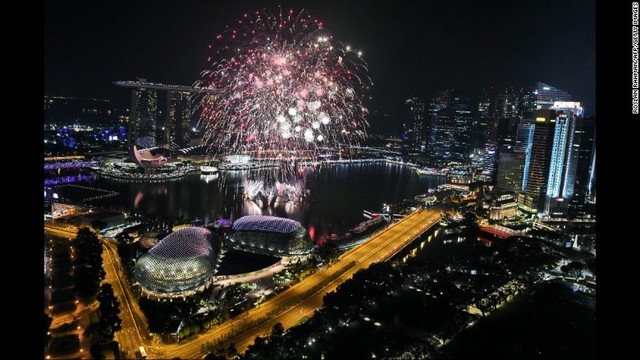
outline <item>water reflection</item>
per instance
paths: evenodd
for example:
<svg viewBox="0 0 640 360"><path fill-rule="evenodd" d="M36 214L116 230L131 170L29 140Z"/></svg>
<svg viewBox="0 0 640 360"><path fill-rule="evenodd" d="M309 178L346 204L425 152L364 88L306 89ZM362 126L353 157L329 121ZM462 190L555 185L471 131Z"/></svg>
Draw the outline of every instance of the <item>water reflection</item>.
<svg viewBox="0 0 640 360"><path fill-rule="evenodd" d="M216 174L200 175L200 180L205 182L207 184L216 180L219 178L219 174L217 172Z"/></svg>
<svg viewBox="0 0 640 360"><path fill-rule="evenodd" d="M168 192L168 188L164 185L154 185L151 189L145 190L139 190L134 199L133 204L133 209L138 209L144 197L147 192L154 197L162 196L166 196Z"/></svg>
<svg viewBox="0 0 640 360"><path fill-rule="evenodd" d="M444 182L444 177L417 175L413 170L400 165L380 163L365 164L345 164L321 167L307 174L304 186L309 195L301 201L284 201L285 197L278 198L277 187L272 206L261 207L254 201L246 200L243 179L262 176L258 170L224 172L207 179L206 175L192 174L179 181L156 184L119 182L101 178L94 181L94 187L120 192L118 197L96 201L94 205L114 208L125 211L134 211L141 214L176 217L189 221L198 218L207 222L238 217L251 214L260 214L290 218L300 222L308 229L314 228L315 237L325 237L331 234L342 234L364 219L362 210L380 210L383 203L396 203L406 198L410 198ZM159 185L165 189L158 190Z"/></svg>

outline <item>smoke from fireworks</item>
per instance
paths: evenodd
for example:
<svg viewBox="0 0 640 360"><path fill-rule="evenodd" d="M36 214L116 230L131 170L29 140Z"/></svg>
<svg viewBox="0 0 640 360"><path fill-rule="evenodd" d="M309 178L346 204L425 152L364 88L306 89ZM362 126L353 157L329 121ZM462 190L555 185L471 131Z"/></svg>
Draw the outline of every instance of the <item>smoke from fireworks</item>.
<svg viewBox="0 0 640 360"><path fill-rule="evenodd" d="M353 144L365 136L367 110L361 101L371 82L367 75L367 66L360 53L344 46L323 29L323 23L304 12L281 11L274 15L264 12L245 14L223 32L215 36L215 41L210 47L214 52L209 60L212 66L203 73L199 86L215 89L218 94L200 99L200 123L205 132L203 139L213 153L235 154L247 152L278 156L290 154L296 157L311 155L319 147L334 147L340 144Z"/></svg>

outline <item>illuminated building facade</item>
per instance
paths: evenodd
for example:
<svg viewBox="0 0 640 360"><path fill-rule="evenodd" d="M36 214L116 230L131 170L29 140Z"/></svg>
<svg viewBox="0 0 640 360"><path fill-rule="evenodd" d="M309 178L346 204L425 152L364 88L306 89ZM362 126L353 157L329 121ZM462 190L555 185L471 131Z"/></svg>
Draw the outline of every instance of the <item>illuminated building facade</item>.
<svg viewBox="0 0 640 360"><path fill-rule="evenodd" d="M523 176L522 191L526 191L531 163L531 157L534 129L536 124L534 117L535 109L551 109L556 101L570 101L572 96L564 91L547 84L537 81L535 89L531 92L527 91L521 89L517 102L517 113L520 120L517 127L514 150L525 153L525 159Z"/></svg>
<svg viewBox="0 0 640 360"><path fill-rule="evenodd" d="M270 216L253 215L249 215L240 218L234 222L231 233L227 236L227 240L231 246L238 249L261 254L283 257L305 255L309 254L313 250L314 245L310 238L308 233L302 225L296 221L289 219Z"/></svg>
<svg viewBox="0 0 640 360"><path fill-rule="evenodd" d="M572 101L572 96L566 92L562 90L556 88L552 86L541 82L537 82L534 92L536 106L536 110L541 109L551 109L556 101Z"/></svg>
<svg viewBox="0 0 640 360"><path fill-rule="evenodd" d="M167 117L166 136L169 144L174 143L181 148L188 147L190 142L191 103L191 92L183 91L169 91L167 95Z"/></svg>
<svg viewBox="0 0 640 360"><path fill-rule="evenodd" d="M501 220L505 218L509 218L517 215L518 211L518 206L516 200L516 195L512 193L508 193L499 195L494 199L490 208L490 220Z"/></svg>
<svg viewBox="0 0 640 360"><path fill-rule="evenodd" d="M527 186L527 180L529 175L529 171L531 159L531 154L533 142L533 138L535 123L532 119L522 119L518 125L516 136L516 142L513 150L516 152L520 152L524 154L524 158L522 180L520 191L525 191Z"/></svg>
<svg viewBox="0 0 640 360"><path fill-rule="evenodd" d="M582 127L578 130L577 138L579 135L579 152L575 178L574 194L571 200L569 211L572 217L582 217L586 215L593 215L596 200L595 179L596 145L595 141L596 135L596 122L594 117L582 118Z"/></svg>
<svg viewBox="0 0 640 360"><path fill-rule="evenodd" d="M528 177L522 207L525 211L547 215L565 215L567 210L567 200L573 196L576 182L576 175L581 154L580 150L583 124L583 109L578 102L570 102L556 101L550 109L537 110L536 115Z"/></svg>
<svg viewBox="0 0 640 360"><path fill-rule="evenodd" d="M492 127L492 111L493 107L492 102L492 88L486 88L482 90L481 100L478 102L477 109L477 116L474 117L472 127L472 146L475 148L482 148L491 137Z"/></svg>
<svg viewBox="0 0 640 360"><path fill-rule="evenodd" d="M568 200L573 196L576 179L576 173L580 151L580 142L582 123L583 109L578 102L568 102L556 101L552 107L557 113L553 138L553 145L549 168L549 175L547 184L544 215L566 215L568 208Z"/></svg>
<svg viewBox="0 0 640 360"><path fill-rule="evenodd" d="M496 191L501 192L519 194L522 188L522 179L524 171L524 165L526 156L524 152L515 151L515 149L506 147L501 147L499 153L498 171L497 172Z"/></svg>
<svg viewBox="0 0 640 360"><path fill-rule="evenodd" d="M469 156L471 152L471 128L473 120L471 114L471 106L468 98L459 94L452 90L448 90L441 93L431 101L431 108L429 112L433 118L431 119L432 127L428 145L429 153L434 163L440 166L445 166L452 162L463 164L469 163Z"/></svg>
<svg viewBox="0 0 640 360"><path fill-rule="evenodd" d="M539 209L543 209L549 171L549 166L553 144L553 138L555 127L556 111L548 109L536 110L536 115L533 137L527 183L525 191L521 196L519 200L519 205L524 211L532 213L538 213Z"/></svg>
<svg viewBox="0 0 640 360"><path fill-rule="evenodd" d="M511 130L517 122L516 115L516 97L511 88L495 96L492 110L492 117L489 141L501 145L512 145L511 141Z"/></svg>
<svg viewBox="0 0 640 360"><path fill-rule="evenodd" d="M553 140L553 149L551 154L549 179L547 186L547 197L568 197L572 196L574 191L575 177L579 153L579 139L582 122L580 120L583 114L583 110L579 103L569 102L556 102L552 108L558 111L555 126Z"/></svg>
<svg viewBox="0 0 640 360"><path fill-rule="evenodd" d="M523 88L518 91L517 100L516 111L518 119L523 119L532 120L536 109L536 98L533 90Z"/></svg>
<svg viewBox="0 0 640 360"><path fill-rule="evenodd" d="M426 109L427 105L425 99L417 97L412 97L412 98L405 100L405 120L403 124L404 135L403 142L403 153L410 155L418 155L425 152L425 143L426 141L425 134L428 127L426 115Z"/></svg>
<svg viewBox="0 0 640 360"><path fill-rule="evenodd" d="M130 121L135 122L135 126L131 127L130 133L132 133L130 147L136 145L141 148L156 147L156 137L158 110L158 100L156 91L148 88L136 88L132 90L132 101Z"/></svg>
<svg viewBox="0 0 640 360"><path fill-rule="evenodd" d="M497 148L495 144L487 143L483 150L482 173L486 175L491 179L493 179L495 168L496 161L498 153L497 152Z"/></svg>
<svg viewBox="0 0 640 360"><path fill-rule="evenodd" d="M134 270L134 276L146 295L158 297L184 297L205 289L211 284L211 280L217 268L220 252L218 243L213 241L213 234L205 228L199 227L186 227L178 230L170 234L137 260Z"/></svg>

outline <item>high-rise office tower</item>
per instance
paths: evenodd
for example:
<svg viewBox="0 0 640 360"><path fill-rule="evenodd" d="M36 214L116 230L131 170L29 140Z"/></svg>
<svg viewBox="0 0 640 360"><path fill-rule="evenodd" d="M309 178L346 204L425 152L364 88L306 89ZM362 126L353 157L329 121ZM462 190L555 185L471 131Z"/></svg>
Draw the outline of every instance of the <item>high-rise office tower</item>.
<svg viewBox="0 0 640 360"><path fill-rule="evenodd" d="M500 146L508 146L510 147L515 146L516 142L517 129L519 121L518 117L512 116L514 117L500 118L496 119L495 123L496 125L495 129L496 131L496 143Z"/></svg>
<svg viewBox="0 0 640 360"><path fill-rule="evenodd" d="M596 145L596 119L592 117L582 119L582 132L580 140L580 153L578 163L578 167L576 171L576 187L573 194L579 194L583 193L587 201L595 202L596 191L595 184Z"/></svg>
<svg viewBox="0 0 640 360"><path fill-rule="evenodd" d="M572 96L564 91L556 88L552 86L541 82L537 82L536 87L534 91L535 100L536 104L536 109L551 109L556 101L563 101L567 102L572 100Z"/></svg>
<svg viewBox="0 0 640 360"><path fill-rule="evenodd" d="M427 116L427 106L425 98L413 97L405 100L405 111L403 127L405 137L403 144L403 148L407 154L414 155L418 155L425 152L426 136L426 130L428 127Z"/></svg>
<svg viewBox="0 0 640 360"><path fill-rule="evenodd" d="M191 109L190 107L191 93L182 91L168 91L167 112L167 125L165 128L167 132L166 136L169 144L173 143L177 144L181 148L189 146L190 138L190 131Z"/></svg>
<svg viewBox="0 0 640 360"><path fill-rule="evenodd" d="M565 200L573 196L576 179L576 171L580 153L579 147L582 124L581 119L583 111L578 102L555 102L551 108L537 110L531 152L530 164L525 192L521 206L525 211L548 214L558 214L566 212L567 203Z"/></svg>
<svg viewBox="0 0 640 360"><path fill-rule="evenodd" d="M512 89L508 89L504 92L499 94L495 97L493 110L494 110L493 116L497 119L506 118L511 118L516 116L517 112L517 99Z"/></svg>
<svg viewBox="0 0 640 360"><path fill-rule="evenodd" d="M532 120L534 113L536 109L536 98L534 93L532 89L526 88L521 88L518 93L517 96L516 114L519 119L525 119Z"/></svg>
<svg viewBox="0 0 640 360"><path fill-rule="evenodd" d="M447 90L430 103L437 104L440 110L430 109L430 114L433 114L432 125L432 130L430 138L429 149L430 154L435 163L441 166L445 165L451 162L464 163L468 163L471 146L470 142L472 119L470 102L468 98L451 90Z"/></svg>
<svg viewBox="0 0 640 360"><path fill-rule="evenodd" d="M490 177L490 179L493 179L497 157L498 156L497 149L496 145L491 143L486 143L483 151L482 172Z"/></svg>
<svg viewBox="0 0 640 360"><path fill-rule="evenodd" d="M522 119L518 125L516 136L516 143L513 149L516 152L520 152L524 154L523 174L522 177L521 191L525 191L526 189L531 159L531 153L533 141L534 128L535 124L533 120Z"/></svg>
<svg viewBox="0 0 640 360"><path fill-rule="evenodd" d="M499 150L499 159L496 186L496 191L502 193L509 193L520 194L522 187L522 179L524 171L525 153L508 147L501 147Z"/></svg>
<svg viewBox="0 0 640 360"><path fill-rule="evenodd" d="M158 107L157 94L155 90L144 88L135 88L132 92L132 101L130 121L135 125L130 131L134 134L130 137L133 144L143 148L156 146L156 140L157 116ZM139 80L146 81L144 78Z"/></svg>
<svg viewBox="0 0 640 360"><path fill-rule="evenodd" d="M492 115L489 125L489 133L488 142L497 143L501 145L513 145L512 139L515 135L515 127L517 124L516 111L517 99L512 89L507 88L504 92L497 94L493 100Z"/></svg>
<svg viewBox="0 0 640 360"><path fill-rule="evenodd" d="M472 129L472 146L475 148L483 148L484 144L489 141L491 132L490 125L492 122L492 112L493 108L492 99L492 88L484 88L481 97L477 107L477 115L473 118Z"/></svg>
<svg viewBox="0 0 640 360"><path fill-rule="evenodd" d="M594 117L580 119L581 125L576 134L574 142L574 147L577 143L578 153L578 158L575 176L575 182L573 196L570 202L569 209L571 217L579 217L589 213L588 209L586 205L595 203L595 173L596 145L595 141L596 135L596 123Z"/></svg>
<svg viewBox="0 0 640 360"><path fill-rule="evenodd" d="M525 161L523 173L523 177L522 192L526 191L531 161L531 152L534 127L536 123L533 118L536 109L551 109L556 101L571 101L571 95L550 85L538 81L534 90L521 89L518 95L517 104L517 114L520 120L517 126L516 136L514 150L525 152Z"/></svg>
<svg viewBox="0 0 640 360"><path fill-rule="evenodd" d="M554 205L562 205L561 208L566 208L566 204L556 204L559 202L563 202L573 196L576 177L576 173L579 156L579 150L582 122L583 109L578 102L564 102L556 101L552 107L557 113L553 139L553 146L549 168L549 175L546 193L546 201L544 213L547 214L551 212L566 212L566 210L554 211L553 209Z"/></svg>
<svg viewBox="0 0 640 360"><path fill-rule="evenodd" d="M436 119L440 110L444 109L448 107L449 101L448 91L441 91L436 93L436 96L430 100L427 111L427 115L429 126L427 130L427 147L430 151L435 140L433 137L434 135L434 128L436 125Z"/></svg>
<svg viewBox="0 0 640 360"><path fill-rule="evenodd" d="M551 154L553 147L553 137L555 128L556 114L555 110L546 109L536 110L535 117L536 117L531 150L531 154L527 185L525 191L519 199L519 207L525 211L532 213L538 213L544 206Z"/></svg>

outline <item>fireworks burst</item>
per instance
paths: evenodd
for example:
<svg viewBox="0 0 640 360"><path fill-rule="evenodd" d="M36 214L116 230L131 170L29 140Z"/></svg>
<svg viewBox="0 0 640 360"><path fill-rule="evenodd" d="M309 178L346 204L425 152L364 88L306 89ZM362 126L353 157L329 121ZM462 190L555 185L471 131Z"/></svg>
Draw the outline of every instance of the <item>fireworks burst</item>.
<svg viewBox="0 0 640 360"><path fill-rule="evenodd" d="M320 146L333 148L341 144L354 144L365 136L367 110L362 103L364 93L371 84L361 52L355 51L335 40L323 27L323 23L304 12L284 11L280 10L274 15L264 12L245 14L223 32L215 36L215 42L209 46L215 53L209 60L212 67L204 72L199 86L216 89L217 95L203 97L200 101L200 123L205 131L203 139L213 153L250 153L263 155L302 157L313 154Z"/></svg>

